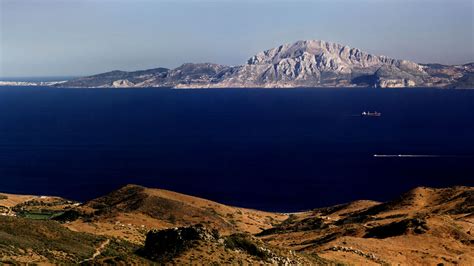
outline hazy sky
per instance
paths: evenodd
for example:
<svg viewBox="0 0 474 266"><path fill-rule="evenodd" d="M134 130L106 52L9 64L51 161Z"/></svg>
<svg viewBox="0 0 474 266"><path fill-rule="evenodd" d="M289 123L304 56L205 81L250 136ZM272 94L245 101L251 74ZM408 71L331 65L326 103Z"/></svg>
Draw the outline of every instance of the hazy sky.
<svg viewBox="0 0 474 266"><path fill-rule="evenodd" d="M288 0L284 1L258 0L128 0L0 0L0 77L87 75L116 69L131 70L151 68L160 66L172 68L186 62L209 62L234 65L241 64L256 52L297 40L316 39L338 42L373 53L422 62L436 62L448 64L456 64L474 61L474 0Z"/></svg>

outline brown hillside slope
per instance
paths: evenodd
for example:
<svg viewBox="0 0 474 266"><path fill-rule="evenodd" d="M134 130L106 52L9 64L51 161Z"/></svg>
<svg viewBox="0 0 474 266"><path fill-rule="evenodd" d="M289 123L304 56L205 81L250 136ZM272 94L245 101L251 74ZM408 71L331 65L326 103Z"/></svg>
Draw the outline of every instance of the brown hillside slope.
<svg viewBox="0 0 474 266"><path fill-rule="evenodd" d="M473 215L474 201L474 187L458 187L438 189L421 187L414 189L406 193L396 200L379 204L372 202L359 202L357 208L350 208L354 204L341 205L293 215L287 220L274 228L261 233L262 239L275 245L288 246L297 251L302 251L317 254L324 258L348 263L365 264L386 263L408 265L419 264L458 263L462 265L474 265L474 219Z"/></svg>
<svg viewBox="0 0 474 266"><path fill-rule="evenodd" d="M0 206L2 206L10 208L20 203L31 200L37 198L41 198L37 196L27 195L18 195L14 194L0 193Z"/></svg>
<svg viewBox="0 0 474 266"><path fill-rule="evenodd" d="M139 243L143 242L145 233L150 229L161 229L180 226L185 226L200 223L219 230L223 235L238 232L244 232L254 234L266 229L270 228L288 218L288 215L260 211L242 208L232 207L196 197L160 189L152 189L134 185L128 185L107 195L88 202L76 209L80 214L80 219L70 222L67 226L73 230L120 237Z"/></svg>
<svg viewBox="0 0 474 266"><path fill-rule="evenodd" d="M138 247L128 242L115 239L108 239L104 237L85 233L74 232L53 221L39 220L35 220L18 217L8 217L0 216L0 263L13 264L37 263L42 264L76 264L86 260L94 256L95 252L100 251L101 259L105 256L113 256L116 260L140 263L146 262L146 260L133 254Z"/></svg>
<svg viewBox="0 0 474 266"><path fill-rule="evenodd" d="M231 263L246 263L297 262L304 264L342 262L346 264L367 265L375 264L426 265L448 264L474 265L474 187L432 188L420 187L407 192L397 199L383 203L364 200L292 214L278 214L228 206L204 199L159 189L152 189L134 185L128 185L116 191L78 206L75 202L53 197L45 197L5 195L0 199L11 217L0 217L0 261L71 263L86 260L91 263L122 262L132 259L136 262L146 262L137 251L143 247L147 234L152 229L184 230L183 226L201 224L213 233L216 228L220 236L209 240L190 240L188 249L170 256L168 262L180 264L189 261ZM55 214L47 217L35 215L38 211ZM45 220L39 221L18 217L19 216Z"/></svg>

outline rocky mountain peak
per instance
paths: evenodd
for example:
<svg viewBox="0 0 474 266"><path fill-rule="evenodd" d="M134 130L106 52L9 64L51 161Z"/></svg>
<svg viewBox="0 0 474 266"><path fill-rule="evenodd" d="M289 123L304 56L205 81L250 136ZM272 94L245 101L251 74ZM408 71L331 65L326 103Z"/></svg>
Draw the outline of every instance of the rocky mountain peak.
<svg viewBox="0 0 474 266"><path fill-rule="evenodd" d="M275 48L261 52L249 59L247 63L250 65L275 64L279 64L284 60L306 61L314 59L320 69L337 70L344 72L350 72L349 68L359 67L359 68L380 66L383 65L401 65L402 61L383 56L377 56L364 52L359 49L336 43L317 40L306 40L293 43L285 44ZM403 60L404 64L413 67L418 67L416 63L405 60Z"/></svg>
<svg viewBox="0 0 474 266"><path fill-rule="evenodd" d="M351 48L335 43L327 42L319 40L307 40L305 41L298 41L294 43L288 43L275 48L270 49L259 53L248 60L248 64L276 64L284 59L291 58L298 58L310 55L311 56L315 56L327 53L331 54L334 53L338 53L342 50L346 49L348 50Z"/></svg>

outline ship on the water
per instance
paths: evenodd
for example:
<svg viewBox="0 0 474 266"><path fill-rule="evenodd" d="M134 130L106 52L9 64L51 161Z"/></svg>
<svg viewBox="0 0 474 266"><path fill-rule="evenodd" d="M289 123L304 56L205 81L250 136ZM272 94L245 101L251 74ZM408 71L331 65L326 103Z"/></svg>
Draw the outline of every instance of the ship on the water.
<svg viewBox="0 0 474 266"><path fill-rule="evenodd" d="M373 111L375 112L365 112L365 111L360 114L363 116L367 116L376 117L380 117L381 115L381 113L379 112Z"/></svg>

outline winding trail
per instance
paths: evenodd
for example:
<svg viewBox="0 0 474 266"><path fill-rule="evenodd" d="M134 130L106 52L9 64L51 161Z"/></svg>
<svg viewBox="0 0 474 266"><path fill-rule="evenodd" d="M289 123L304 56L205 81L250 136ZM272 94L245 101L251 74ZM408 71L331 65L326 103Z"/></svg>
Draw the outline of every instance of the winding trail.
<svg viewBox="0 0 474 266"><path fill-rule="evenodd" d="M80 264L89 261L93 260L98 256L100 255L110 242L110 240L108 239L102 243L101 244L98 248L97 246L95 253L92 256L92 257L85 259L78 264Z"/></svg>

